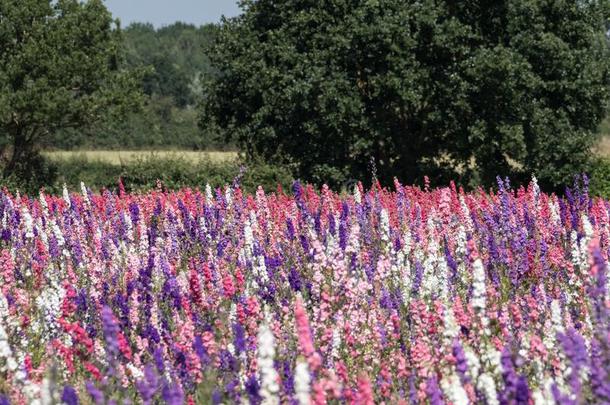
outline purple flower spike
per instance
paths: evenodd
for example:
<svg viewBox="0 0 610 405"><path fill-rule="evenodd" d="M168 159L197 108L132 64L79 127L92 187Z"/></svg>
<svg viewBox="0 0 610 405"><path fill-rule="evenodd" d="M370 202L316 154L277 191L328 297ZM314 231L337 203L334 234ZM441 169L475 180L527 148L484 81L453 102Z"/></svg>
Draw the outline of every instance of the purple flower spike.
<svg viewBox="0 0 610 405"><path fill-rule="evenodd" d="M445 403L442 398L442 394L439 388L438 383L436 376L432 376L434 377L429 378L426 385L426 394L428 395L431 405L444 405Z"/></svg>
<svg viewBox="0 0 610 405"><path fill-rule="evenodd" d="M77 393L75 389L68 385L66 385L63 390L61 398L62 402L63 402L68 405L78 405L79 401Z"/></svg>
<svg viewBox="0 0 610 405"><path fill-rule="evenodd" d="M105 398L103 393L95 386L93 382L89 381L85 382L85 387L87 391L96 405L104 405L105 403Z"/></svg>

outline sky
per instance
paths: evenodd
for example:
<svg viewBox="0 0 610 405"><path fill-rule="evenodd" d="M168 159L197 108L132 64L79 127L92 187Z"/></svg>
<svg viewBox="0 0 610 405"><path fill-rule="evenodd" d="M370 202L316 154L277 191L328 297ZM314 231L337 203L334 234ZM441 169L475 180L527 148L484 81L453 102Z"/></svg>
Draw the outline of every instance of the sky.
<svg viewBox="0 0 610 405"><path fill-rule="evenodd" d="M240 10L235 0L105 0L106 5L113 15L121 20L121 26L125 27L132 22L150 22L156 27L167 25L180 21L197 25L208 23L219 22L222 14L230 18L239 14Z"/></svg>

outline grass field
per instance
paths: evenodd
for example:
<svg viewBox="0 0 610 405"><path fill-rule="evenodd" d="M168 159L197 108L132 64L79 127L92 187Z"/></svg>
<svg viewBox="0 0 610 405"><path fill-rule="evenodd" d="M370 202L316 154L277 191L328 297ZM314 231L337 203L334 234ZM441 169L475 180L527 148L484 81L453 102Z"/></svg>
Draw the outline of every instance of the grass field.
<svg viewBox="0 0 610 405"><path fill-rule="evenodd" d="M600 140L599 144L594 148L594 152L598 155L604 157L610 157L610 136L603 136Z"/></svg>
<svg viewBox="0 0 610 405"><path fill-rule="evenodd" d="M153 157L158 158L182 158L194 162L204 161L223 162L234 160L237 156L237 152L203 151L119 151L97 150L88 150L84 151L48 151L43 154L53 160L59 160L82 159L89 161L99 161L119 165L138 159Z"/></svg>

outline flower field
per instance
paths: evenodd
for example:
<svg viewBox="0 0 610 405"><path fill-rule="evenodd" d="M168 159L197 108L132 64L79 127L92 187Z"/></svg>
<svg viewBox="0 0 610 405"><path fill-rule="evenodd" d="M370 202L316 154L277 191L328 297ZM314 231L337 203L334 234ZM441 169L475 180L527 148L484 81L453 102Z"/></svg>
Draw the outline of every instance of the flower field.
<svg viewBox="0 0 610 405"><path fill-rule="evenodd" d="M395 184L393 190L356 188L349 196L295 183L292 192L243 194L238 187L139 194L82 192L36 198L0 193L0 385L1 403L134 404L224 403L305 404L341 403L520 404L610 403L610 284L606 282L610 227L610 202L587 196L586 183L561 197L541 193L534 180L527 189L512 190L507 182L500 181L498 193L466 193L453 187L429 190Z"/></svg>

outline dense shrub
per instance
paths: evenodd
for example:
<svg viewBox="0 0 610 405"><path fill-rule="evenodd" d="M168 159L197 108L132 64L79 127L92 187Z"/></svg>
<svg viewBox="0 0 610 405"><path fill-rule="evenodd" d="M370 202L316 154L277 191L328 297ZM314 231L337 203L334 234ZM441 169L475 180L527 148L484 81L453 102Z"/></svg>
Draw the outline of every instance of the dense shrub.
<svg viewBox="0 0 610 405"><path fill-rule="evenodd" d="M257 163L245 165L238 161L218 163L202 160L196 163L182 157L162 158L151 156L120 165L115 165L99 161L89 161L83 158L74 158L58 162L58 168L59 176L52 186L46 189L53 192L59 192L64 182L72 189L79 187L81 181L94 190L105 189L116 189L121 178L126 191L144 191L156 188L160 183L165 189L172 190L188 187L196 187L203 188L207 184L214 186L220 186L239 181L243 189L253 192L259 185L268 190L273 190L279 185L284 188L289 188L293 178L290 173L282 167L261 163Z"/></svg>
<svg viewBox="0 0 610 405"><path fill-rule="evenodd" d="M11 173L2 179L2 185L11 190L19 190L26 193L32 193L37 191L42 187L46 185L51 185L55 183L57 179L59 168L56 163L47 159L38 152L33 154L24 156L21 160L16 163ZM5 171L3 167L0 171Z"/></svg>
<svg viewBox="0 0 610 405"><path fill-rule="evenodd" d="M118 180L123 172L124 167L97 160L89 160L84 157L75 157L70 159L57 161L59 175L55 182L50 185L49 192L53 192L57 193L61 191L61 187L65 182L72 190L80 186L80 181L84 182L87 186L95 190L104 189L112 189L118 186Z"/></svg>

